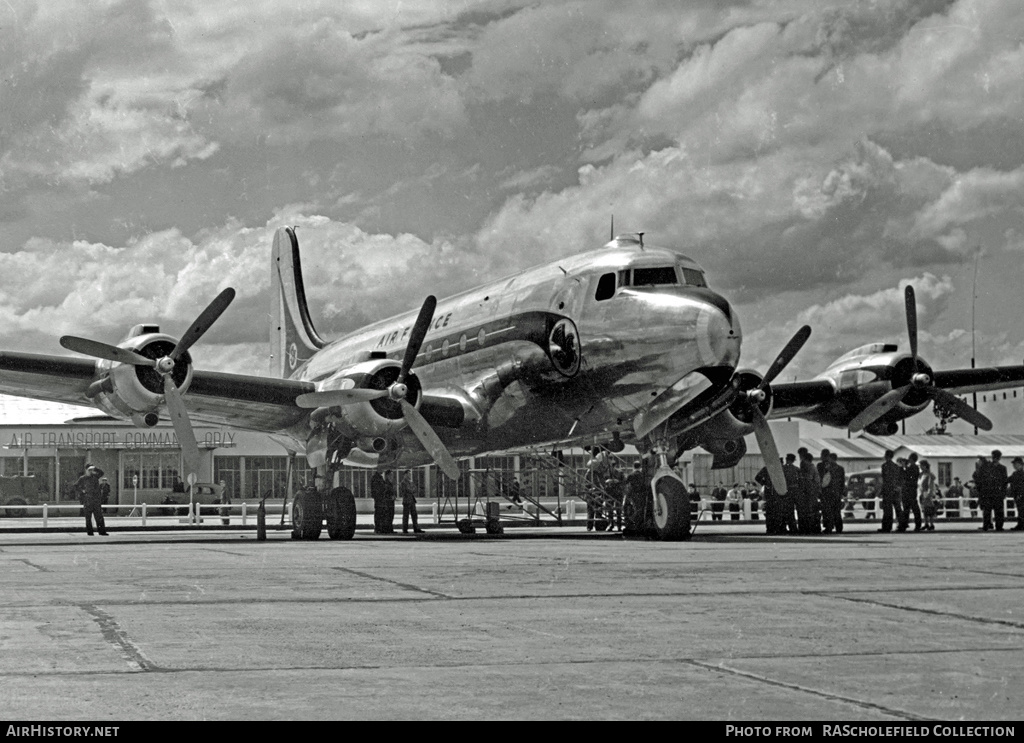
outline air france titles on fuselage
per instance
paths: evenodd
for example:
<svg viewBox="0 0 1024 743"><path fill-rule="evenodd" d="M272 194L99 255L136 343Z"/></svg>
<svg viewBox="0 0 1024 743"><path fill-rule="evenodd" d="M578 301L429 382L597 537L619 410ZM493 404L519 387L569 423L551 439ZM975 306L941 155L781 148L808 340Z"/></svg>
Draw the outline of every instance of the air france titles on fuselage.
<svg viewBox="0 0 1024 743"><path fill-rule="evenodd" d="M379 338L374 348L379 349L394 344L405 341L412 328L411 324L400 329L385 334ZM439 330L448 326L452 316L453 312L449 312L434 319L429 330Z"/></svg>

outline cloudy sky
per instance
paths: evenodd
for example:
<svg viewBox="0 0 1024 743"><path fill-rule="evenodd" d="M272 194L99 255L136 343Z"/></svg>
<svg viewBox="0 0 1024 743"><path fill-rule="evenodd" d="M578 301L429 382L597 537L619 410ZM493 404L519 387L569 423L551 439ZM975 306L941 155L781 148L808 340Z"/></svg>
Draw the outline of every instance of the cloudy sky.
<svg viewBox="0 0 1024 743"><path fill-rule="evenodd" d="M442 295L553 257L599 246L606 240L612 212L618 231L645 231L648 242L682 250L706 267L713 285L737 306L745 331L743 364L763 368L801 323L811 323L815 333L785 375L815 375L840 353L870 341L905 342L901 285L918 287L922 355L938 368L969 366L973 303L979 366L1024 361L1024 83L1024 6L1017 0L824 0L568 2L383 0L315 1L130 0L106 2L4 0L0 5L0 349L61 353L55 337L66 332L114 342L143 319L179 333L221 288L235 286L239 299L193 353L200 368L265 373L270 239L277 226L297 224L317 330L334 337L371 320L416 307L427 292ZM1023 430L1020 397L1002 410L982 404L1001 430ZM908 431L934 424L929 410Z"/></svg>

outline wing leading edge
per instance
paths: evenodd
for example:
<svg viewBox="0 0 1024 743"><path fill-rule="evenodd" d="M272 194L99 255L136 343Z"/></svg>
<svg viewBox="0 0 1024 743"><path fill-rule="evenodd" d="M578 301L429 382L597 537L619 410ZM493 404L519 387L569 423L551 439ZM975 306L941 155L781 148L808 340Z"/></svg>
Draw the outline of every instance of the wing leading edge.
<svg viewBox="0 0 1024 743"><path fill-rule="evenodd" d="M197 420L253 430L274 431L285 429L301 421L309 413L296 406L295 399L298 395L315 391L313 383L281 379L196 370L186 396L188 410ZM86 393L97 377L96 362L91 359L0 351L0 393L83 406L96 407Z"/></svg>

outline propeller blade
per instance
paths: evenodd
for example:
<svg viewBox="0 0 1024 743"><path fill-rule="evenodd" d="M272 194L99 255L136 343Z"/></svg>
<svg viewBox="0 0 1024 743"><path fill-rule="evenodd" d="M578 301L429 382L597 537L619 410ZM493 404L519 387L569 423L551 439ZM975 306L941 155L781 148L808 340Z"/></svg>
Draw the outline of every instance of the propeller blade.
<svg viewBox="0 0 1024 743"><path fill-rule="evenodd" d="M235 297L235 289L227 288L216 297L196 319L180 339L171 353L170 358L175 361L206 333L212 325L228 307Z"/></svg>
<svg viewBox="0 0 1024 743"><path fill-rule="evenodd" d="M81 354L94 357L137 366L156 367L156 361L145 357L135 352L100 342L72 336L62 336L59 341L61 346Z"/></svg>
<svg viewBox="0 0 1024 743"><path fill-rule="evenodd" d="M755 404L752 408L752 420L755 436L774 489L781 495L785 495L788 491L786 484L784 471L780 459L777 446L766 418L760 409Z"/></svg>
<svg viewBox="0 0 1024 743"><path fill-rule="evenodd" d="M458 480L460 472L457 464L443 443L426 420L413 405L401 398L400 403L406 421L413 432L442 471L452 480Z"/></svg>
<svg viewBox="0 0 1024 743"><path fill-rule="evenodd" d="M199 477L201 466L201 458L194 432L181 394L169 374L164 376L164 393L172 425L181 447L186 471L186 480L188 474L194 474Z"/></svg>
<svg viewBox="0 0 1024 743"><path fill-rule="evenodd" d="M857 432L869 425L900 403L907 392L911 389L913 385L906 385L887 392L853 418L848 426L850 431Z"/></svg>
<svg viewBox="0 0 1024 743"><path fill-rule="evenodd" d="M389 394L387 390L353 389L346 390L328 390L303 394L296 397L296 404L301 408L312 409L324 407L338 407L383 398Z"/></svg>
<svg viewBox="0 0 1024 743"><path fill-rule="evenodd" d="M951 410L959 417L965 421L982 430L988 431L992 429L993 425L989 419L974 408L951 393L939 388L932 387L926 390L926 394L942 406Z"/></svg>
<svg viewBox="0 0 1024 743"><path fill-rule="evenodd" d="M436 307L437 301L433 295L429 295L424 302L410 334L410 337L397 381L399 384L403 383L415 360L418 355L425 336L430 327Z"/></svg>
<svg viewBox="0 0 1024 743"><path fill-rule="evenodd" d="M811 327L807 325L801 327L782 350L766 372L759 386L762 389L766 388L790 362L803 346L811 333Z"/></svg>
<svg viewBox="0 0 1024 743"><path fill-rule="evenodd" d="M915 369L917 368L918 342L916 307L916 299L914 289L910 284L905 289L905 304L907 327L911 353L914 361Z"/></svg>

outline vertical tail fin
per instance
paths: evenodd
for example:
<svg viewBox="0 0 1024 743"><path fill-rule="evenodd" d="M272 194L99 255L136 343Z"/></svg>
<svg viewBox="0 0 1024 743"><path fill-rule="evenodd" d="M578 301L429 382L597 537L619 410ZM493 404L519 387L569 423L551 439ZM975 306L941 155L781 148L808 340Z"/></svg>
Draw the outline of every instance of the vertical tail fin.
<svg viewBox="0 0 1024 743"><path fill-rule="evenodd" d="M272 305L270 335L271 373L283 378L290 377L296 370L326 344L315 330L309 316L303 283L297 237L292 228L282 227L277 230L274 236L271 263Z"/></svg>

